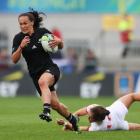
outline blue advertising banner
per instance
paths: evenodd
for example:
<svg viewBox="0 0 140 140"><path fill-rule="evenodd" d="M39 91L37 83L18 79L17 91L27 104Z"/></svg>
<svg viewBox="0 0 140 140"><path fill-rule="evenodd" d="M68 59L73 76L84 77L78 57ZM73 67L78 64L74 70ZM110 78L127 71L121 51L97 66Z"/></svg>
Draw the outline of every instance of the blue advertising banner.
<svg viewBox="0 0 140 140"><path fill-rule="evenodd" d="M37 10L38 10L49 13L82 13L80 12L88 13L92 12L92 13L96 12L95 13L113 12L114 13L118 11L118 0L109 0L111 1L105 0L1 0L0 7L0 12L3 13L16 13L23 12L27 11L29 7L31 7Z"/></svg>
<svg viewBox="0 0 140 140"><path fill-rule="evenodd" d="M18 13L27 11L29 7L31 7L37 10L49 13L83 13L81 12L88 13L119 13L123 12L132 13L140 13L140 1L138 0L1 0L0 3L0 13Z"/></svg>

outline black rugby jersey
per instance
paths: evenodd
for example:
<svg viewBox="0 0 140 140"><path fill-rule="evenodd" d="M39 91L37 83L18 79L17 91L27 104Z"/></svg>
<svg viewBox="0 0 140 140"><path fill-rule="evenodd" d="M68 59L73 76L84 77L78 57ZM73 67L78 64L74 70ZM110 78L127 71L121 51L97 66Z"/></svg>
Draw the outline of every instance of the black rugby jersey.
<svg viewBox="0 0 140 140"><path fill-rule="evenodd" d="M16 35L15 36L13 40L12 53L14 53L16 51L20 44L22 40L25 36L29 36L30 38L30 42L24 49L23 47L22 54L25 59L25 60L27 63L28 68L30 75L35 75L39 72L43 70L45 70L51 66L57 64L54 64L49 54L50 53L48 53L44 51L42 46L39 40L42 36L43 35L46 33L51 33L50 31L44 28L39 28L30 36L27 34L25 34L21 32Z"/></svg>

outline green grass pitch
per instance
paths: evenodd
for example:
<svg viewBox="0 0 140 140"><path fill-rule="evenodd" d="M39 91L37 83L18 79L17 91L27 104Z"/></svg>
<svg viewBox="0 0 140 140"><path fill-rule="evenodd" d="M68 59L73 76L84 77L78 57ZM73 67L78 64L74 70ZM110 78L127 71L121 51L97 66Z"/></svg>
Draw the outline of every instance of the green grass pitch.
<svg viewBox="0 0 140 140"><path fill-rule="evenodd" d="M37 97L17 97L15 98L0 98L0 140L136 140L140 139L140 131L120 131L88 132L84 132L81 134L77 134L74 132L64 132L61 127L56 125L56 119L59 118L63 118L54 111L52 111L53 122L48 123L39 119L38 114L42 111L42 107L41 100ZM60 99L63 103L67 105L71 112L73 112L78 109L85 106L90 104L95 103L101 104L106 106L111 104L115 99L115 98L104 97L95 99L83 99L76 97L61 97ZM131 122L139 122L140 124L140 102L138 103L134 103L130 109L129 108L129 113L126 117L127 120ZM80 119L80 125L84 125L88 123L85 116Z"/></svg>

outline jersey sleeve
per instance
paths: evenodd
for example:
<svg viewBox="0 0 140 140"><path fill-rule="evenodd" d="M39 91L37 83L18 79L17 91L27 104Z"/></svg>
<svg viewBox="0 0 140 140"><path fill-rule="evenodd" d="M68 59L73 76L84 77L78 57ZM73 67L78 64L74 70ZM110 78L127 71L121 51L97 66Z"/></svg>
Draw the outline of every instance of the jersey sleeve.
<svg viewBox="0 0 140 140"><path fill-rule="evenodd" d="M17 36L15 36L13 40L12 50L12 54L16 51L20 44L20 42Z"/></svg>

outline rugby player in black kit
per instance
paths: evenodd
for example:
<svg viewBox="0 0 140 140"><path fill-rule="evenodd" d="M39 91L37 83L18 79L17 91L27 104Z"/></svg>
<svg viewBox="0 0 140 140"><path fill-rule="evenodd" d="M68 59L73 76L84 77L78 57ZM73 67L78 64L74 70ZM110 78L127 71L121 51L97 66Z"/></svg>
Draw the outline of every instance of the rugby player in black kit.
<svg viewBox="0 0 140 140"><path fill-rule="evenodd" d="M41 16L41 13L37 12L32 9L30 9L30 11L26 13L23 13L19 15L18 20L21 31L17 34L15 36L13 40L12 53L12 60L15 64L16 63L20 60L22 54L23 58L24 57L28 67L29 73L32 79L35 86L39 93L43 103L43 112L39 115L40 119L44 120L48 121L46 122L52 121L51 114L51 108L55 110L61 115L67 119L72 125L74 130L78 131L77 119L74 115L70 113L65 105L59 101L56 91L54 86L58 80L60 75L59 67L55 64L54 64L48 52L44 52L41 42L39 41L42 36L47 33L51 33L50 31L45 28L41 28L41 23L43 19ZM61 39L55 36L54 35L54 39L48 44L52 47L58 46L59 50L63 48L63 43Z"/></svg>

